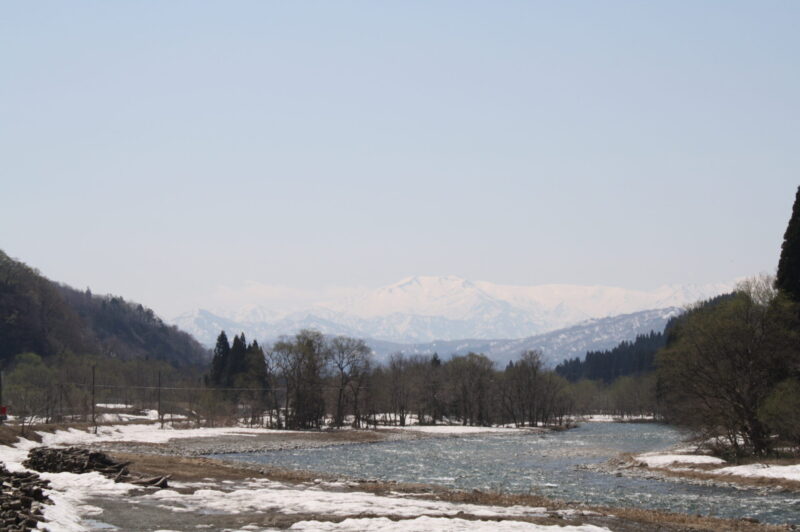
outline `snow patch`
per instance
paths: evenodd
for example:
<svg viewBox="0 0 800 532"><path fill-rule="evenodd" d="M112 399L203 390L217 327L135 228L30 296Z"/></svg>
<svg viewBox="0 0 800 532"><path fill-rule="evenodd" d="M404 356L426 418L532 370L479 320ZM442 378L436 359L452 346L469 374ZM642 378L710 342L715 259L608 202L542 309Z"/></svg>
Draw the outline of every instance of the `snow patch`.
<svg viewBox="0 0 800 532"><path fill-rule="evenodd" d="M216 511L227 513L241 513L261 511L273 511L290 514L320 513L332 516L345 517L361 514L407 517L430 516L453 516L461 512L483 517L544 517L547 512L546 508L521 506L502 507L455 503L390 496L376 495L371 493L355 491L331 491L325 488L336 487L322 484L291 485L264 479L253 479L235 486L233 491L201 488L188 495L167 489L142 496L143 501L156 501L177 512Z"/></svg>
<svg viewBox="0 0 800 532"><path fill-rule="evenodd" d="M346 531L361 532L379 531L402 532L426 532L432 530L452 532L468 531L473 532L553 532L557 531L570 532L595 532L608 531L609 529L589 525L575 526L539 525L531 523L516 521L475 521L456 518L449 519L423 516L413 519L394 521L384 517L378 518L367 518L347 519L338 523L315 521L301 521L293 525L289 530L308 531Z"/></svg>
<svg viewBox="0 0 800 532"><path fill-rule="evenodd" d="M399 426L379 427L379 429L403 430L407 430L429 434L469 434L482 433L505 432L513 430L521 430L513 428L453 425L412 425L410 426Z"/></svg>
<svg viewBox="0 0 800 532"><path fill-rule="evenodd" d="M715 473L726 475L733 475L743 477L758 477L765 478L782 479L800 482L800 464L783 466L778 465L756 464L733 466L714 470Z"/></svg>
<svg viewBox="0 0 800 532"><path fill-rule="evenodd" d="M679 463L684 464L688 463L693 464L725 464L726 462L719 458L705 455L687 454L643 454L635 456L636 460L644 463L649 467L664 467Z"/></svg>

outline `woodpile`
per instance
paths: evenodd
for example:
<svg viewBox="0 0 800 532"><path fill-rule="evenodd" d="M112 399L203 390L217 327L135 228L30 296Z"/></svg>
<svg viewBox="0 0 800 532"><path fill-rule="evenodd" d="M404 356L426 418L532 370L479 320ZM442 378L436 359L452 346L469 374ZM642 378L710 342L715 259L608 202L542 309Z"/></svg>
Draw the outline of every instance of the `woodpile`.
<svg viewBox="0 0 800 532"><path fill-rule="evenodd" d="M43 492L43 488L47 488L48 482L40 478L37 474L30 472L11 473L4 466L0 464L0 479L2 483L0 494L0 530L14 532L25 532L35 529L40 521L44 521L42 514L42 508L43 504L52 502Z"/></svg>
<svg viewBox="0 0 800 532"><path fill-rule="evenodd" d="M75 447L61 448L37 447L30 451L27 460L22 464L27 468L42 472L58 473L62 472L81 473L96 471L113 478L121 472L127 473L126 467L128 464L116 462L103 453Z"/></svg>
<svg viewBox="0 0 800 532"><path fill-rule="evenodd" d="M143 477L132 474L128 471L129 462L117 462L101 452L76 447L62 448L38 447L30 451L27 460L22 464L27 468L42 472L50 472L54 473L67 472L80 474L96 471L117 482L126 482L143 486L153 486L159 488L167 488L169 476Z"/></svg>

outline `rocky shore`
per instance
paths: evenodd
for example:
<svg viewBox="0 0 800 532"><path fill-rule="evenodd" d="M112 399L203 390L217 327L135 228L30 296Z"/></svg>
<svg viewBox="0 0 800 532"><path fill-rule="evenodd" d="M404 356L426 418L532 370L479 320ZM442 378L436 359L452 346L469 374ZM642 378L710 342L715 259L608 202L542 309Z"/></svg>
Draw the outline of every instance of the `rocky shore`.
<svg viewBox="0 0 800 532"><path fill-rule="evenodd" d="M153 477L145 477L128 471L129 462L122 462L114 460L102 452L75 447L63 448L37 447L30 450L27 460L23 462L23 466L38 472L60 473L65 472L80 474L92 472L97 472L117 482L123 482L143 486L150 486L158 488L167 488L170 475L164 475Z"/></svg>
<svg viewBox="0 0 800 532"><path fill-rule="evenodd" d="M29 472L10 472L4 466L0 465L0 481L2 485L0 493L0 528L5 531L14 532L28 531L37 528L39 522L44 520L42 516L43 505L51 502L44 492L48 486L48 482L40 478L37 474Z"/></svg>

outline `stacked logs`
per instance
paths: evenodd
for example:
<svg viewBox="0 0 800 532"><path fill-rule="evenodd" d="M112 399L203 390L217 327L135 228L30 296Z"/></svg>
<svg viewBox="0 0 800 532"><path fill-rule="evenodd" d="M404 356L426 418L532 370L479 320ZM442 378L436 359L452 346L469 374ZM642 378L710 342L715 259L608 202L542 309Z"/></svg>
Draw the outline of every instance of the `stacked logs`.
<svg viewBox="0 0 800 532"><path fill-rule="evenodd" d="M103 453L75 447L65 448L58 448L38 447L30 450L27 460L22 464L27 468L42 472L58 473L62 472L81 473L96 471L113 478L121 473L127 474L126 463L119 463L111 459Z"/></svg>
<svg viewBox="0 0 800 532"><path fill-rule="evenodd" d="M170 475L145 478L131 474L127 468L130 462L117 462L101 452L76 447L62 448L36 447L30 451L27 460L22 464L28 468L36 471L57 473L61 472L84 473L95 471L100 473L116 482L125 482L145 486L152 486L160 488L167 488Z"/></svg>
<svg viewBox="0 0 800 532"><path fill-rule="evenodd" d="M44 520L42 516L42 505L52 501L43 493L43 488L47 488L48 482L32 472L25 472L11 473L0 463L0 529L5 531L26 532L35 529L40 521Z"/></svg>

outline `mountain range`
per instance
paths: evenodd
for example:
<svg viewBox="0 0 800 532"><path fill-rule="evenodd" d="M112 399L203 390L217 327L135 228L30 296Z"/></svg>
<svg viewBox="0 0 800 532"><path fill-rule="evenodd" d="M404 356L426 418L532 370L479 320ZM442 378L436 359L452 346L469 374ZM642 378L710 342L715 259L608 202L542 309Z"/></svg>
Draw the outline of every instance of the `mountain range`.
<svg viewBox="0 0 800 532"><path fill-rule="evenodd" d="M585 340L591 330L614 323L615 333L608 336L620 339L608 346L650 331L642 329L644 322L659 330L678 307L731 290L732 284L692 285L667 285L648 291L612 287L557 284L526 286L504 285L481 281L472 281L454 276L414 276L374 290L361 291L341 299L316 303L301 311L281 312L254 305L226 312L216 312L200 309L179 316L172 321L206 345L212 346L220 330L245 332L247 336L263 342L307 328L333 335L348 335L367 339L378 353L385 353L387 349L414 352L437 345L447 345L446 353L453 351L456 345L482 345L485 351L517 350L537 336L552 351L558 336L546 337L547 333L571 328L580 324L584 332L577 335ZM558 353L574 353L572 348L557 348ZM610 323L602 320L617 316Z"/></svg>
<svg viewBox="0 0 800 532"><path fill-rule="evenodd" d="M589 351L602 351L614 348L624 341L630 341L641 335L663 331L668 321L682 312L678 306L666 309L650 310L604 318L593 319L562 329L519 339L472 339L441 341L417 344L403 344L367 339L367 343L373 350L379 361L386 361L391 353L400 352L409 355L427 355L436 352L445 358L450 355L462 355L472 352L485 354L502 367L512 360L516 360L522 352L530 350L539 350L546 366L553 367L566 359L581 358Z"/></svg>

